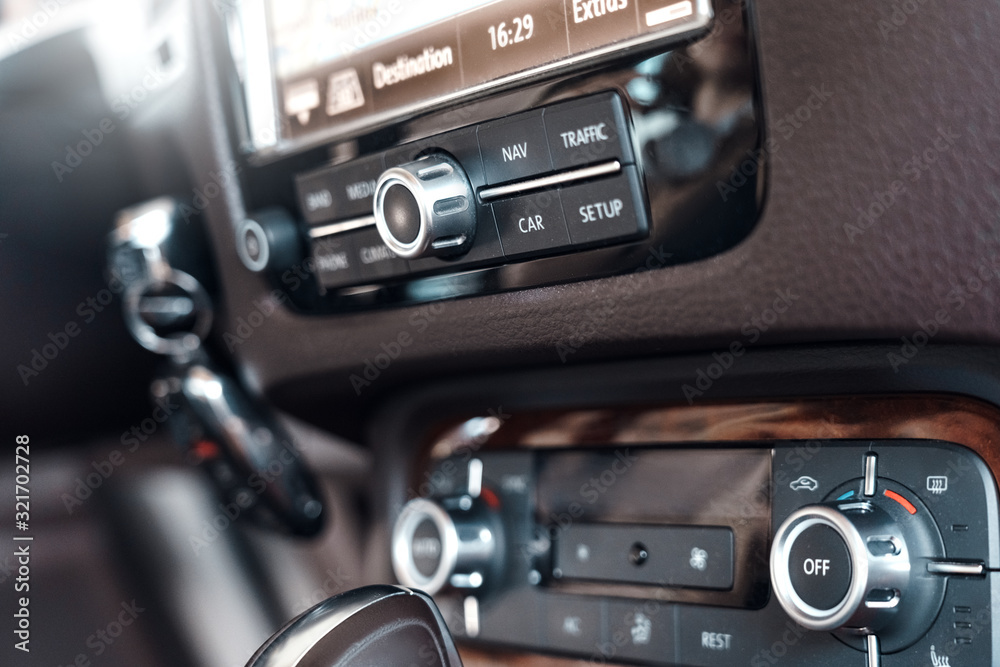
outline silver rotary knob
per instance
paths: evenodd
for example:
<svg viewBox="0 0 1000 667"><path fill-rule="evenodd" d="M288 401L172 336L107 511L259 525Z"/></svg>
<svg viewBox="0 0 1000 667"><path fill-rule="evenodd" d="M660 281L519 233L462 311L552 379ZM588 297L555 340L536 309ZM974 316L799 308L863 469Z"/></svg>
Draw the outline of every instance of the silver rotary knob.
<svg viewBox="0 0 1000 667"><path fill-rule="evenodd" d="M881 625L876 619L880 609L895 609L908 587L910 575L909 551L901 532L886 512L868 503L856 503L845 509L823 505L808 506L792 514L779 528L771 554L772 578L777 598L788 614L801 625L812 630L834 630L843 626L866 627ZM864 604L874 590L884 591L877 595L879 605ZM877 538L877 558L869 554L869 546Z"/></svg>
<svg viewBox="0 0 1000 667"><path fill-rule="evenodd" d="M943 544L938 530L925 507L903 487L880 478L882 493L868 497L856 492L850 500L806 506L792 513L777 530L770 555L771 579L777 601L794 621L808 629L834 631L849 643L863 649L864 638L877 634L884 650L895 651L913 643L930 627L943 601L944 581L927 574L927 562L943 555Z"/></svg>
<svg viewBox="0 0 1000 667"><path fill-rule="evenodd" d="M463 168L454 158L445 154L432 154L411 162L387 169L377 181L374 200L374 214L378 231L385 244L398 256L410 259L458 254L467 251L473 241L476 227L476 209L473 189Z"/></svg>
<svg viewBox="0 0 1000 667"><path fill-rule="evenodd" d="M501 558L501 530L499 518L481 500L466 495L456 498L436 501L420 498L412 500L405 505L395 524L392 540L392 563L398 580L404 585L422 590L432 595L448 584L456 588L479 589L496 576Z"/></svg>

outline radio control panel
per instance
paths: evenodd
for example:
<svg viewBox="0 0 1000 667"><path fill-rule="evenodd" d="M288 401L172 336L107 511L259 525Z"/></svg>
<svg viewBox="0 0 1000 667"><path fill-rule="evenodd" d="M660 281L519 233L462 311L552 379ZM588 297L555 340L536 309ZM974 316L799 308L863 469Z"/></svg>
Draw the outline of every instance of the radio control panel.
<svg viewBox="0 0 1000 667"><path fill-rule="evenodd" d="M263 274L300 312L322 315L502 292L662 269L707 258L731 248L749 235L761 213L769 158L777 145L764 137L752 36L747 23L748 5L724 6L708 32L711 2L679 3L691 14L662 16L672 39L643 50L623 49L559 77L528 78L442 100L416 78L405 82L411 97L429 103L388 119L361 106L335 120L298 106L316 103L324 85L345 82L340 69L283 89L297 110L288 121L313 128L255 155L263 169L246 171L247 218L235 227L236 252L247 270ZM626 11L603 15L601 21L635 19L638 6L630 2ZM489 44L487 25L477 29Z"/></svg>
<svg viewBox="0 0 1000 667"><path fill-rule="evenodd" d="M570 252L582 248L619 243L643 237L648 233L649 221L642 180L636 166L629 126L619 95L604 93L449 132L354 162L311 171L296 178L299 203L306 221L319 284L326 290L419 275L455 272L473 267Z"/></svg>
<svg viewBox="0 0 1000 667"><path fill-rule="evenodd" d="M434 593L456 635L468 642L502 645L610 663L689 666L803 664L827 666L996 665L1000 659L991 602L1000 592L1000 531L995 483L983 461L963 447L935 441L783 442L770 447L668 448L646 447L598 447L581 450L489 451L438 460L423 476L426 494L401 509L393 536L393 566L401 582Z"/></svg>

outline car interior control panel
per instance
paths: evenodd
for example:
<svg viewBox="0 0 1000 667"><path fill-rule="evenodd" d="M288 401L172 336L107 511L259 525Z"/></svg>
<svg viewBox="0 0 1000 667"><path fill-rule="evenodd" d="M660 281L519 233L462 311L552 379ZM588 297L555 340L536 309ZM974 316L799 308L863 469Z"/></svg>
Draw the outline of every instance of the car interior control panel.
<svg viewBox="0 0 1000 667"><path fill-rule="evenodd" d="M984 462L972 451L943 441L792 441L756 446L726 444L707 448L636 446L468 452L433 461L419 479L419 494L399 511L392 537L393 567L401 583L433 593L453 631L463 642L558 654L605 663L696 666L802 664L816 665L959 666L1000 664L1000 652L990 604L1000 596L1000 540L996 485Z"/></svg>
<svg viewBox="0 0 1000 667"><path fill-rule="evenodd" d="M237 254L247 270L264 274L303 313L326 314L517 290L659 269L708 258L731 248L750 235L764 204L767 166L776 145L765 138L750 4L697 0L654 7L657 3L617 3L587 20L588 3L555 2L541 21L539 3L525 2L513 18L511 4L487 3L450 18L450 5L421 13L411 39L390 35L349 57L302 37L326 33L277 2L270 17L290 16L272 31L276 71L259 73L246 63L243 150L253 168L243 171L248 216L234 227ZM272 118L281 117L276 136L265 137L256 118ZM250 8L242 29L253 32L268 21ZM445 48L460 24L479 36ZM425 68L421 75L384 78L395 66ZM432 57L441 57L442 68L425 70ZM478 22L495 13L496 25Z"/></svg>
<svg viewBox="0 0 1000 667"><path fill-rule="evenodd" d="M441 273L637 239L648 233L648 213L621 98L606 92L446 133L354 161L301 174L297 179L299 204L307 224L318 281L325 290L421 275Z"/></svg>

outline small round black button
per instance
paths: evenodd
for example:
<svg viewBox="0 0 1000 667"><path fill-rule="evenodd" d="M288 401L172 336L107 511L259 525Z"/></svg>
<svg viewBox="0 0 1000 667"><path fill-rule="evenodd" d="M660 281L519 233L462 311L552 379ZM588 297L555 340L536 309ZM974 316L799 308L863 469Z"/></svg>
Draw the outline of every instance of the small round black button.
<svg viewBox="0 0 1000 667"><path fill-rule="evenodd" d="M420 229L420 209L416 199L410 190L401 185L392 185L386 190L383 201L383 211L386 224L391 234L402 244L412 243L417 237Z"/></svg>
<svg viewBox="0 0 1000 667"><path fill-rule="evenodd" d="M791 583L799 597L807 604L821 611L833 609L842 601L847 594L851 583L851 565L848 547L844 540L836 530L827 525L818 524L808 527L799 534L790 548L788 564Z"/></svg>
<svg viewBox="0 0 1000 667"><path fill-rule="evenodd" d="M641 566L648 560L649 554L645 546L641 542L636 542L631 547L629 553L629 558L631 563L637 566Z"/></svg>
<svg viewBox="0 0 1000 667"><path fill-rule="evenodd" d="M247 255L252 261L256 262L260 260L261 246L261 241L257 234L254 230L246 229L244 241Z"/></svg>
<svg viewBox="0 0 1000 667"><path fill-rule="evenodd" d="M442 542L440 533L435 523L429 519L425 519L415 528L411 542L411 551L413 564L419 573L426 577L432 577L440 565L442 554Z"/></svg>

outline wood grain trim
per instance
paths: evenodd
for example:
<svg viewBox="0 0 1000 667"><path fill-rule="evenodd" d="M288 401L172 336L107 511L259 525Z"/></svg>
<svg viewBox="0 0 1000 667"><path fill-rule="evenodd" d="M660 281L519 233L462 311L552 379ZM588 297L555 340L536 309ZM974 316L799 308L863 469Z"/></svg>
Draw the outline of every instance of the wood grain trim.
<svg viewBox="0 0 1000 667"><path fill-rule="evenodd" d="M460 448L487 449L580 447L625 444L637 446L680 443L831 439L938 439L964 445L977 452L985 460L996 477L1000 471L1000 410L991 404L961 396L938 395L900 396L838 397L750 402L723 402L700 405L669 405L513 412L490 435L480 435L473 443L455 435L471 415L450 421L436 432L441 436L433 439L431 454L434 458L446 456Z"/></svg>

